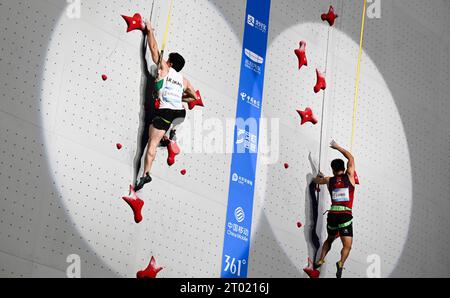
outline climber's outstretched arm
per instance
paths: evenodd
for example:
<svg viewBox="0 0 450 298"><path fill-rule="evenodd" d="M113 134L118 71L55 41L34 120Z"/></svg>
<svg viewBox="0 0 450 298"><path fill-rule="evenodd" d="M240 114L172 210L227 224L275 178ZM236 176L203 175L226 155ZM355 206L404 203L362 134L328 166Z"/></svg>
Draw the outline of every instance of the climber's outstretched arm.
<svg viewBox="0 0 450 298"><path fill-rule="evenodd" d="M162 58L164 57L160 57L160 53L158 45L154 34L154 30L150 21L147 21L146 24L147 35L147 39L151 54L153 62L160 67L158 68L162 70L167 70L168 68L167 62Z"/></svg>
<svg viewBox="0 0 450 298"><path fill-rule="evenodd" d="M355 170L355 163L353 155L348 151L340 146L333 140L332 140L330 144L330 147L338 151L342 154L343 154L346 159L348 160L347 167L347 174L352 178L353 178Z"/></svg>
<svg viewBox="0 0 450 298"><path fill-rule="evenodd" d="M313 181L315 184L322 185L328 185L329 181L330 181L330 177L324 177L322 173L319 173L317 177L313 179Z"/></svg>

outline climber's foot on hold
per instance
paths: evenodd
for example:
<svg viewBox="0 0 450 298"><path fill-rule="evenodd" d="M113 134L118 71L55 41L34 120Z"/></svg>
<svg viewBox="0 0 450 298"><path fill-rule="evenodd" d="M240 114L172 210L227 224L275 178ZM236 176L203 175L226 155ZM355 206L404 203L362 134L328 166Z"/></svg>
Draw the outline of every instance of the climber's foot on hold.
<svg viewBox="0 0 450 298"><path fill-rule="evenodd" d="M170 141L170 139L165 136L161 139L160 144L160 146L163 147L167 147L169 145Z"/></svg>
<svg viewBox="0 0 450 298"><path fill-rule="evenodd" d="M139 179L140 180L135 182L137 182L134 189L135 189L136 192L140 190L144 187L144 185L152 181L152 179L149 174L148 172L147 174Z"/></svg>
<svg viewBox="0 0 450 298"><path fill-rule="evenodd" d="M318 270L316 270L312 268L304 268L303 271L310 277L308 278L314 279L318 279L320 275L320 271Z"/></svg>
<svg viewBox="0 0 450 298"><path fill-rule="evenodd" d="M171 130L169 134L169 137L165 136L161 139L160 144L161 147L167 147L170 143L171 140L176 141L176 130Z"/></svg>
<svg viewBox="0 0 450 298"><path fill-rule="evenodd" d="M342 278L342 274L344 267L343 269L343 265L339 260L336 264L337 271L336 272L336 278Z"/></svg>
<svg viewBox="0 0 450 298"><path fill-rule="evenodd" d="M169 139L171 140L176 141L176 130L171 130L170 132Z"/></svg>
<svg viewBox="0 0 450 298"><path fill-rule="evenodd" d="M324 261L319 261L314 263L313 264L313 268L314 270L318 270L324 263Z"/></svg>

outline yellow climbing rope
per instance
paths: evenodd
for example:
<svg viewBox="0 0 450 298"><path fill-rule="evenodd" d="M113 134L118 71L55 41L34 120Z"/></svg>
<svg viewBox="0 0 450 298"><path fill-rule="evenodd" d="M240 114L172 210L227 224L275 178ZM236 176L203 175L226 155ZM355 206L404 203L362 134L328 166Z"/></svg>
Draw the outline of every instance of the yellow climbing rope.
<svg viewBox="0 0 450 298"><path fill-rule="evenodd" d="M168 38L169 28L170 28L170 24L172 13L174 0L170 0L170 3L168 15L166 25L165 31L161 48L161 52L160 59L162 59L167 42Z"/></svg>
<svg viewBox="0 0 450 298"><path fill-rule="evenodd" d="M354 143L356 127L356 121L357 111L359 92L359 88L361 69L361 64L363 49L363 43L365 24L366 14L367 0L363 0L364 3L363 6L362 20L361 24L360 39L359 51L357 65L356 75L355 92L353 109L352 124L352 130L350 144L350 152L352 152Z"/></svg>

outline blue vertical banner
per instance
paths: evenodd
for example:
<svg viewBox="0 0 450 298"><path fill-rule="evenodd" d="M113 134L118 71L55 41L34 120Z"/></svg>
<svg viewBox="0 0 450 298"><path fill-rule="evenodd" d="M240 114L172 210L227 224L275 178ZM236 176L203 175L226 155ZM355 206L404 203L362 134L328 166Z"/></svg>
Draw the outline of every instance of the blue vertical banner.
<svg viewBox="0 0 450 298"><path fill-rule="evenodd" d="M271 0L247 0L242 56L234 137L234 142L231 166L228 201L222 259L221 278L247 278L253 206L257 160L259 128L263 96L264 72L265 70Z"/></svg>

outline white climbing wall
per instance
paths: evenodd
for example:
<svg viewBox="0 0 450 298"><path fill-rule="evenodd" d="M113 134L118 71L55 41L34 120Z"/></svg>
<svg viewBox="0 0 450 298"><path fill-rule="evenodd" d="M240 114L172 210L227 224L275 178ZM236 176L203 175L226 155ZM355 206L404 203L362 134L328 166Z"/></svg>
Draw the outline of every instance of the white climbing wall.
<svg viewBox="0 0 450 298"><path fill-rule="evenodd" d="M133 277L148 265L151 255L163 269L157 277L220 277L220 271L231 156L226 150L232 139L232 120L235 115L246 1L198 0L176 0L166 52L178 51L188 60L183 74L202 92L206 107L188 111L188 119L178 134L183 151L171 169L166 164L166 150L159 149L152 173L154 181L139 194L145 202L142 223L135 225L130 208L120 198L128 195L128 185L132 183L144 81L141 47L142 35L136 31L126 33L126 24L120 16L138 12L148 18L153 1L81 1L81 18L72 18L66 13L70 5L64 0L0 0L0 277L65 277L70 254L80 255L82 277ZM449 187L450 103L447 92L450 82L450 30L445 18L450 12L449 1L381 0L382 18L367 20L354 151L361 184L357 189L355 203L354 246L344 274L349 277L367 277L368 256L379 256L382 277L450 277L448 254L450 223L446 215L450 208ZM270 153L261 154L258 162L249 270L249 277L305 277L303 270L312 250L309 243L310 209L307 187L318 161L322 100L323 93L314 94L315 68L324 71L327 56L327 89L325 95L322 171L329 175L329 162L338 156L326 146L332 137L345 146L349 145L362 1L322 1L272 0L263 112L269 126L261 143L272 143ZM163 1L155 0L153 19L158 40L162 41L168 9ZM317 231L322 242L326 236L323 212L328 208L329 197L322 188ZM298 71L294 51L301 39L307 42L308 66ZM301 126L296 109L312 108L320 122ZM322 276L333 277L340 244L335 243ZM333 4L339 16L332 30L319 17ZM120 151L115 148L117 142L124 146ZM102 74L109 76L107 82L101 79Z"/></svg>
<svg viewBox="0 0 450 298"><path fill-rule="evenodd" d="M448 98L443 92L449 85L448 60L448 26L445 22L446 13L450 12L449 2L437 1L428 6L421 2L381 1L382 14L380 19L367 19L358 108L354 149L357 169L362 185L357 187L354 208L354 246L346 266L345 276L366 277L375 272L379 260L380 276L436 277L449 275L446 251L449 221L443 217L449 208L448 193L449 124L442 115L450 109ZM304 276L302 270L307 264L307 257L313 257L310 236L312 225L310 200L307 186L317 167L319 151L320 122L314 127L308 124L301 128L295 110L310 107L324 124L321 170L326 174L331 175L330 161L340 156L326 146L332 138L348 149L350 142L362 1L313 1L273 1L271 18L271 44L269 51L263 115L280 119L280 162L275 165L259 164L257 185L261 190L256 200L254 229L251 266L251 276L262 277ZM326 216L321 215L329 208L329 195L323 187L320 196L317 232L322 243L326 236ZM328 88L325 94L324 118L321 120L322 92L316 96L312 91L316 80L315 67L324 72L326 66ZM295 67L297 60L292 51L301 39L307 41L308 67L298 71ZM331 3L340 15L328 36L329 25L310 18L326 11ZM339 258L341 244L337 241L329 255L321 276L334 277L335 263ZM291 166L287 171L281 166L285 161ZM303 231L296 226L297 221L303 222Z"/></svg>

